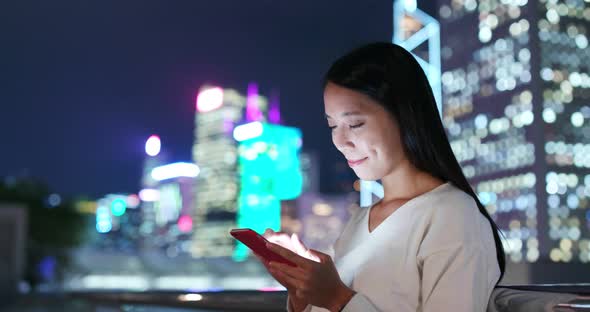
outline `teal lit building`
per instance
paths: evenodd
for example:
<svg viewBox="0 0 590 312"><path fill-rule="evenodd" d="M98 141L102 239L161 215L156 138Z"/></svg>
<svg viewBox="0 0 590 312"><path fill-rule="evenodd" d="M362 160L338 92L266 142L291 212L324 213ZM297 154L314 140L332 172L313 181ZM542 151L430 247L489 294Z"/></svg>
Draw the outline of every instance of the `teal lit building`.
<svg viewBox="0 0 590 312"><path fill-rule="evenodd" d="M238 162L240 181L240 193L238 201L237 224L239 228L250 228L259 233L263 232L267 227L279 232L281 226L280 222L281 212L280 200L288 200L297 198L301 193L303 181L299 159L299 154L302 144L302 136L299 129L280 125L264 123L258 121L238 126L234 131L234 138L239 142L238 153ZM239 242L232 257L236 260L244 260L248 254L248 248Z"/></svg>

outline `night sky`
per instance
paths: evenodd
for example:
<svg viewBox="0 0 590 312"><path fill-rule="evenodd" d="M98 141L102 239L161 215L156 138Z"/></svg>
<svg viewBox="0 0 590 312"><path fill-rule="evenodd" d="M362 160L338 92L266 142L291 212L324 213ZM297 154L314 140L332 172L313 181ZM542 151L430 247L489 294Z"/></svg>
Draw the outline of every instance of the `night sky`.
<svg viewBox="0 0 590 312"><path fill-rule="evenodd" d="M263 95L276 88L280 90L282 114L285 124L303 129L304 149L319 151L323 168L340 157L332 144L323 112L321 79L331 62L352 48L371 41L389 41L392 33L392 2L371 0L343 1L339 0L305 1L270 0L262 1L200 1L106 0L37 1L13 0L0 3L0 133L2 140L0 156L0 177L26 175L41 178L60 194L98 196L111 192L138 192L145 141L150 134L159 134L172 161L191 161L194 121L194 101L198 88L205 83L212 83L246 92L247 82L256 81ZM329 177L321 182L329 183Z"/></svg>

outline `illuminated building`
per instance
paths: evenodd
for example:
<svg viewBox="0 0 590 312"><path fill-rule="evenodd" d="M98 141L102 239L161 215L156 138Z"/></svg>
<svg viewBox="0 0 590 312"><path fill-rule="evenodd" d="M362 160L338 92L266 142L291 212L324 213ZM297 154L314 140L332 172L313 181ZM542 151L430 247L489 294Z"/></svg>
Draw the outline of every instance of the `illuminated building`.
<svg viewBox="0 0 590 312"><path fill-rule="evenodd" d="M141 202L141 221L140 232L143 239L143 247L147 249L156 248L164 250L169 257L173 257L181 253L189 253L191 245L189 241L192 237L193 225L192 215L194 211L195 181L200 172L199 166L192 163L178 162L165 164L166 157L162 151L162 146L160 138L152 134L145 143L146 158L144 164L144 170L142 178L142 188L138 195Z"/></svg>
<svg viewBox="0 0 590 312"><path fill-rule="evenodd" d="M304 193L310 192L317 193L320 191L320 167L319 158L316 152L305 151L300 153L300 163L303 180L302 191Z"/></svg>
<svg viewBox="0 0 590 312"><path fill-rule="evenodd" d="M139 196L132 194L108 194L92 205L92 209L95 209L95 230L100 234L97 241L98 247L117 250L125 252L132 252L137 250L139 239L139 229L141 222L141 214L138 208L140 204Z"/></svg>
<svg viewBox="0 0 590 312"><path fill-rule="evenodd" d="M299 153L299 160L302 179L301 193L319 193L319 178L320 174L319 159L316 153L308 151L303 151ZM302 223L299 217L297 202L298 198L291 200L281 200L281 231L287 233L291 234L293 233L300 234L302 230Z"/></svg>
<svg viewBox="0 0 590 312"><path fill-rule="evenodd" d="M331 165L331 183L336 183L331 194L320 193L320 164L318 155L310 151L301 153L301 167L303 178L303 192L294 202L291 207L287 206L285 212L294 211L292 218L284 217L290 222L285 224L285 231L291 233L297 233L306 245L310 248L322 251L327 251L341 233L351 214L351 209L359 209L359 193L353 191L353 182L357 179L353 171L344 163L339 162Z"/></svg>
<svg viewBox="0 0 590 312"><path fill-rule="evenodd" d="M590 78L587 73L590 56L588 41L590 10L585 1L497 1L496 0L439 1L443 67L441 80L443 93L443 119L452 147L466 174L483 203L496 221L507 238L505 246L509 259L515 262L536 262L540 259L549 259L554 262L590 262L590 215L588 207L590 195L590 124L586 119L590 118Z"/></svg>
<svg viewBox="0 0 590 312"><path fill-rule="evenodd" d="M327 195L309 192L311 193L303 193L297 200L297 213L302 226L299 236L307 247L321 251L327 251L341 233L351 214L351 209L360 209L357 204L358 200L358 193L354 192L350 192L339 195Z"/></svg>
<svg viewBox="0 0 590 312"><path fill-rule="evenodd" d="M195 209L193 213L194 228L192 254L196 257L222 257L231 256L238 261L247 258L248 252L244 245L238 244L228 233L234 227L248 227L262 233L267 227L280 231L281 217L281 201L293 199L300 194L303 183L299 163L299 150L302 144L300 130L278 125L281 121L278 99L278 92L272 92L270 100L258 94L257 84L250 83L245 97L234 90L207 86L202 88L197 98L197 110L195 136L195 144L193 149L194 161L199 165L201 172L197 180Z"/></svg>
<svg viewBox="0 0 590 312"><path fill-rule="evenodd" d="M282 202L282 231L288 233L297 233L307 247L322 251L327 251L341 233L351 214L351 209L358 209L359 200L358 193L354 192L352 187L354 179L350 181L348 173L339 179L343 183L335 194L320 194L319 179L320 168L319 159L315 153L307 151L300 154L300 162L303 181L302 194L294 200ZM353 171L347 167L348 171Z"/></svg>
<svg viewBox="0 0 590 312"><path fill-rule="evenodd" d="M237 218L237 228L250 228L257 232L262 233L268 228L278 231L281 229L281 200L291 200L297 198L301 193L303 181L299 159L299 151L302 145L301 133L299 129L255 121L250 123L237 126L233 132L235 140L239 142L239 167L240 183L239 208ZM234 259L239 260L245 259L249 251L242 243L238 244L234 253Z"/></svg>
<svg viewBox="0 0 590 312"><path fill-rule="evenodd" d="M153 245L155 238L154 234L155 228L155 218L154 203L157 198L155 194L157 191L155 188L158 183L158 181L152 178L152 170L166 162L166 158L165 154L162 150L162 145L160 137L156 135L152 135L146 140L145 147L145 151L146 155L144 159L142 176L141 181L141 189L138 195L139 195L141 201L140 208L142 220L141 222L140 231L144 243L148 245Z"/></svg>
<svg viewBox="0 0 590 312"><path fill-rule="evenodd" d="M216 257L231 256L233 252L235 243L228 232L236 226L239 191L238 166L238 146L233 137L233 129L245 119L244 113L250 118L264 118L259 111L266 108L267 100L257 95L257 88L255 84L249 84L247 98L234 90L208 86L202 87L197 97L196 106L195 131L195 142L193 148L193 161L199 165L201 172L197 180L195 204L192 215L194 224L193 244L191 252L194 257Z"/></svg>
<svg viewBox="0 0 590 312"><path fill-rule="evenodd" d="M174 257L181 253L190 253L193 228L193 223L192 214L194 210L195 190L196 179L200 172L199 168L196 164L178 162L157 167L152 170L151 175L157 183L151 192L153 195L158 194L151 201L149 200L150 192L139 194L152 203L154 210L154 246L164 249L169 257Z"/></svg>

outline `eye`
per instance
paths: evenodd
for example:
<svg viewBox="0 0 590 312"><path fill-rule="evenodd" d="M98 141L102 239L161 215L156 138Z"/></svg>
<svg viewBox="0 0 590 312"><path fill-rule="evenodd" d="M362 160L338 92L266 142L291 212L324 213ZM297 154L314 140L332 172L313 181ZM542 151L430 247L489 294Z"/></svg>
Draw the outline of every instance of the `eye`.
<svg viewBox="0 0 590 312"><path fill-rule="evenodd" d="M336 127L337 126L327 126L332 130L334 130Z"/></svg>
<svg viewBox="0 0 590 312"><path fill-rule="evenodd" d="M364 124L365 123L360 123L358 124L349 126L349 128L354 129L362 127Z"/></svg>

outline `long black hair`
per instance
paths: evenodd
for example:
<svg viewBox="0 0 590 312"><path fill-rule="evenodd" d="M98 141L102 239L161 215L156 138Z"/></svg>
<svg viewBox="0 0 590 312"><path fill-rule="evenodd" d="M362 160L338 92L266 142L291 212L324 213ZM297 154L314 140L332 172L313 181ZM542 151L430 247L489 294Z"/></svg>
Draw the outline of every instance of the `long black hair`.
<svg viewBox="0 0 590 312"><path fill-rule="evenodd" d="M331 83L365 94L382 105L397 121L405 154L413 165L420 170L428 173L446 182L449 181L474 199L479 210L490 223L495 241L498 262L501 272L500 281L505 271L505 255L498 228L476 195L466 178L452 150L442 123L431 87L422 69L411 53L399 46L391 43L379 42L366 45L356 49L337 60L325 75L324 88Z"/></svg>

